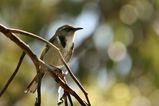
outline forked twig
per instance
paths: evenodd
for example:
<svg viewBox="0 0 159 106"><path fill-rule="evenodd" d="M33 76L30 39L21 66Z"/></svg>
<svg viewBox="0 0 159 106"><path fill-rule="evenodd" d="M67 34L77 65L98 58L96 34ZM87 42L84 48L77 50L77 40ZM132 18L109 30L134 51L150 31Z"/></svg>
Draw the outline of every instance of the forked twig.
<svg viewBox="0 0 159 106"><path fill-rule="evenodd" d="M64 98L65 104L65 106L68 106L68 99L70 103L70 106L74 106L73 105L72 99L69 93L64 90L64 95L63 93L64 97L61 98ZM61 77L66 84L67 84L67 81L65 77L66 74L62 74L64 75Z"/></svg>
<svg viewBox="0 0 159 106"><path fill-rule="evenodd" d="M81 84L72 72L70 68L71 67L68 67L67 63L66 65L64 61L64 64L70 75L79 87L82 91L83 92L88 103L88 106L91 106L88 96L88 94L84 88L83 88ZM60 53L60 55L61 55L61 54Z"/></svg>
<svg viewBox="0 0 159 106"><path fill-rule="evenodd" d="M54 74L53 71L49 70L51 69L49 67L48 72L60 86L68 93L75 97L79 102L82 106L88 106L87 102L86 104L85 101L84 101L79 97L80 96L76 94L76 92L71 89L65 82L66 81L61 80L63 79L59 77ZM43 64L42 63L42 65L43 65Z"/></svg>
<svg viewBox="0 0 159 106"><path fill-rule="evenodd" d="M29 32L17 29L15 29L9 28L9 30L13 33L15 33L27 35L42 41L46 43L50 46L53 46L58 52L60 56L61 60L68 71L70 75L78 86L82 91L84 94L89 106L91 106L88 96L88 94L79 81L75 76L68 65L67 64L64 58L63 57L63 56L58 48L49 42L42 38L41 37Z"/></svg>
<svg viewBox="0 0 159 106"><path fill-rule="evenodd" d="M35 106L40 106L41 104L41 82L42 78L41 80L40 75L38 75L38 81L37 91L37 95L35 103ZM36 73L38 74L38 72Z"/></svg>
<svg viewBox="0 0 159 106"><path fill-rule="evenodd" d="M70 73L71 71L67 64L66 63L61 53L58 48L54 46L54 45L40 37L33 34L32 36L30 33L24 31L18 30L18 31L14 29L14 30L7 28L2 25L0 25L0 32L1 32L9 38L20 47L22 48L20 49L23 49L25 53L27 53L32 60L34 64L36 67L37 71L43 70L43 68L48 70L47 71L51 74L49 75L52 75L57 83L59 83L62 88L66 90L65 91L69 93L75 97L79 102L82 106L88 106L86 105L90 106L90 104L87 94L79 82L75 77L75 76L71 77L75 80L75 82L79 84L77 84L81 89L84 93L87 101L89 103L84 102L76 93L76 92L73 91L61 78L57 76L56 72L52 71L52 69L45 63L37 58L37 57L31 50L27 44L13 34L14 33L18 33L25 34L40 40L46 43L50 46L54 47L58 51L61 58L61 59L66 67L71 76L74 74L72 73ZM39 69L39 67L42 67L42 69Z"/></svg>
<svg viewBox="0 0 159 106"><path fill-rule="evenodd" d="M68 105L67 95L65 93L64 98L65 106L69 106Z"/></svg>
<svg viewBox="0 0 159 106"><path fill-rule="evenodd" d="M87 106L87 104L75 93L77 92L75 92L66 84L65 83L65 82L58 77L56 71L53 71L53 70L50 66L46 64L42 61L38 59L34 53L33 53L29 47L30 46L27 46L25 42L24 42L20 39L10 32L9 31L8 29L1 25L0 26L0 32L2 32L5 36L9 38L15 43L22 49L24 49L22 50L26 52L24 53L27 53L33 62L36 67L36 68L38 71L40 66L41 67L43 68L40 70L47 69L48 69L48 71L58 84L69 93L75 97L82 106ZM54 66L53 68L55 69Z"/></svg>
<svg viewBox="0 0 159 106"><path fill-rule="evenodd" d="M70 106L74 106L73 105L72 99L69 93L67 92L65 92L68 99L70 103Z"/></svg>
<svg viewBox="0 0 159 106"><path fill-rule="evenodd" d="M24 51L21 55L21 56L15 70L9 79L0 93L0 96L2 96L4 92L5 92L9 85L16 75L20 67L26 53Z"/></svg>

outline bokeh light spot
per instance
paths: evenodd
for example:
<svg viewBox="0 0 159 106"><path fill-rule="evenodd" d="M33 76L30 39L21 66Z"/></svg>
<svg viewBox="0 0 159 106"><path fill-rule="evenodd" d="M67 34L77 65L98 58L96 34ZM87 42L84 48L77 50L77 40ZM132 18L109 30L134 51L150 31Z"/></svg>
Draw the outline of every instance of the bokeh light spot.
<svg viewBox="0 0 159 106"><path fill-rule="evenodd" d="M139 97L135 97L134 100L133 98L130 104L130 106L151 106L151 102L149 101L150 100L143 96L137 96Z"/></svg>
<svg viewBox="0 0 159 106"><path fill-rule="evenodd" d="M131 5L125 5L125 7L124 5L120 11L120 18L123 23L128 24L129 24L129 25L134 23L137 19L137 13L136 8L135 8Z"/></svg>
<svg viewBox="0 0 159 106"><path fill-rule="evenodd" d="M136 0L135 3L135 7L137 11L139 19L143 20L147 20L150 19L151 15L152 17L153 9L152 4L149 4L151 3L147 1L149 0Z"/></svg>
<svg viewBox="0 0 159 106"><path fill-rule="evenodd" d="M121 42L115 42L111 44L108 49L108 54L109 56L112 60L117 62L122 60L122 58L123 60L126 55L126 49L125 45Z"/></svg>
<svg viewBox="0 0 159 106"><path fill-rule="evenodd" d="M133 31L128 27L124 26L119 26L121 27L117 27L114 32L115 32L114 35L114 40L117 41L121 41L122 42L127 46L132 44L134 37Z"/></svg>
<svg viewBox="0 0 159 106"><path fill-rule="evenodd" d="M118 102L118 100L121 101L119 100L124 101L128 101L130 98L130 93L129 89L127 85L123 83L119 83L114 86L112 94L113 94L114 100L115 98Z"/></svg>
<svg viewBox="0 0 159 106"><path fill-rule="evenodd" d="M154 90L151 94L150 97L151 103L152 101L152 106L159 106L159 89L156 89L158 90Z"/></svg>
<svg viewBox="0 0 159 106"><path fill-rule="evenodd" d="M112 29L109 25L105 24L103 25L102 25L99 27L98 27L97 31L96 31L94 36L93 37L94 42L96 47L98 48L96 49L101 49L106 50L106 49L111 42L112 42L113 38L113 33Z"/></svg>
<svg viewBox="0 0 159 106"><path fill-rule="evenodd" d="M117 64L116 68L117 66L117 70L120 74L120 75L124 76L128 75L128 74L130 71L132 66L132 62L131 57L127 55L128 56L124 56L126 57L118 63Z"/></svg>

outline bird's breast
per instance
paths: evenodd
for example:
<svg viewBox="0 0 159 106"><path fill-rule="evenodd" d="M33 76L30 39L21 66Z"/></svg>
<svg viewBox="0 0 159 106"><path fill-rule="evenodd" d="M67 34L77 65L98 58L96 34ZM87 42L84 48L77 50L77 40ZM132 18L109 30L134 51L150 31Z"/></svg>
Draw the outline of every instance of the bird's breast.
<svg viewBox="0 0 159 106"><path fill-rule="evenodd" d="M55 48L49 48L46 52L43 57L43 61L50 65L59 66L63 65L63 63L60 58L60 56L58 52ZM65 48L60 48L62 49L59 48L61 53L62 53L63 56L66 62L68 62L70 60L71 56L67 56L69 55L69 51L71 51Z"/></svg>

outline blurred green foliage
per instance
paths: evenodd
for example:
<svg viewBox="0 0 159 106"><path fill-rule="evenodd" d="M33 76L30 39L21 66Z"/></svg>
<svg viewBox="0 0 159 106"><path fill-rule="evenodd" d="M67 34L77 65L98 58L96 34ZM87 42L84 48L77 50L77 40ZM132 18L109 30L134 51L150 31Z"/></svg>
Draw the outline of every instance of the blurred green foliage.
<svg viewBox="0 0 159 106"><path fill-rule="evenodd" d="M22 29L40 35L45 38L50 38L50 33L62 24L71 24L75 26L85 27L83 31L77 33L80 37L76 40L82 39L80 43L77 44L74 56L72 59L71 64L72 69L87 90L89 94L90 99L93 106L159 106L159 38L159 0L20 0L0 0L0 23L10 27ZM33 106L34 104L35 96L30 94L24 94L24 90L29 82L35 74L35 68L29 58L25 58L18 74L5 93L0 99L0 106L11 106L15 105L26 106ZM0 35L0 89L1 89L15 68L22 51L12 42L1 34ZM48 76L50 78L45 78L42 87L42 106L50 106L57 105L57 84ZM38 54L42 47L37 41L27 37L20 37L30 44L33 50ZM70 84L76 91L80 90L72 84L72 80L68 77ZM79 104L75 102L78 106Z"/></svg>

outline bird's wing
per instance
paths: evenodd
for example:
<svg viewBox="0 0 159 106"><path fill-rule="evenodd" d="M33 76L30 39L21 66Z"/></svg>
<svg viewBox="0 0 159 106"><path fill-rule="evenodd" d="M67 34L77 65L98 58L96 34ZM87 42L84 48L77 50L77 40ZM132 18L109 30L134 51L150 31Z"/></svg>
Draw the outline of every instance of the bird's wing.
<svg viewBox="0 0 159 106"><path fill-rule="evenodd" d="M50 47L49 45L46 45L44 49L42 51L40 58L41 59L43 60L44 56L47 52ZM55 38L56 38L56 34L48 41L50 42L54 42Z"/></svg>
<svg viewBox="0 0 159 106"><path fill-rule="evenodd" d="M71 58L74 51L74 44L73 42L71 49L70 47L71 51L70 49L69 51L65 57L65 61L68 62Z"/></svg>

